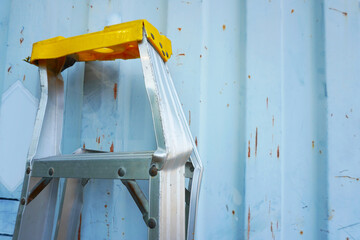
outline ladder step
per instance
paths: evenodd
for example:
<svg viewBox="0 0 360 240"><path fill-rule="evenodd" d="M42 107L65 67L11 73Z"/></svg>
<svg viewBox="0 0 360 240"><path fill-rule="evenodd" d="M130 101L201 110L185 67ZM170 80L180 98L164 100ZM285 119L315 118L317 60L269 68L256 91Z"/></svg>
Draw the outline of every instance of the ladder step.
<svg viewBox="0 0 360 240"><path fill-rule="evenodd" d="M82 178L105 179L134 179L145 180L149 179L149 170L152 158L154 152L137 152L133 153L101 153L62 155L43 158L38 159L34 159L31 172L31 177L43 177L66 178Z"/></svg>

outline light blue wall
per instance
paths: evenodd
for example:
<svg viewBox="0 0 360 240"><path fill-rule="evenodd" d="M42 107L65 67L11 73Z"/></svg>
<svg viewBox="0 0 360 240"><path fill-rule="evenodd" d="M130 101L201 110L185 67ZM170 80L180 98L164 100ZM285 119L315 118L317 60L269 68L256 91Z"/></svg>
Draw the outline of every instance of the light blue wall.
<svg viewBox="0 0 360 240"><path fill-rule="evenodd" d="M360 2L356 0L336 0L302 1L289 0L169 1L74 0L60 1L45 0L41 1L3 0L0 7L0 91L2 98L0 121L0 132L7 132L6 136L0 136L0 144L15 146L25 154L15 156L8 150L0 151L0 164L21 173L32 129L25 124L32 124L36 107L32 107L39 97L39 79L37 68L21 60L31 55L32 44L37 41L57 36L67 37L100 30L107 25L145 18L172 40L173 55L168 64L193 135L197 142L204 166L204 170L195 240L217 239L332 239L360 239L360 111ZM87 148L108 151L113 143L116 151L148 150L154 148L154 142L150 111L145 94L139 60L78 64L63 73L66 91L65 121L63 152L68 153L85 144ZM140 214L128 193L119 181L91 180L86 187L81 232L82 239L145 239L146 229ZM0 169L0 239L11 239L6 234L11 235L21 186L11 188ZM32 95L27 98L10 98L16 85L16 94ZM19 132L12 135L4 130L19 125ZM118 93L114 99L114 86ZM142 183L142 188L146 190L146 183Z"/></svg>

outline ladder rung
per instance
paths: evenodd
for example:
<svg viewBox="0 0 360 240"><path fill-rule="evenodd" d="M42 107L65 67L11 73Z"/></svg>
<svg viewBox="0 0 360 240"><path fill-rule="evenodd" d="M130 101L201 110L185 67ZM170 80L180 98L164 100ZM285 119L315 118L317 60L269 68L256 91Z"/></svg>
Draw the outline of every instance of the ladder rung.
<svg viewBox="0 0 360 240"><path fill-rule="evenodd" d="M140 152L136 153L100 153L63 155L48 157L46 158L34 159L31 175L33 177L45 177L68 178L82 178L105 179L135 179L144 180L149 179L149 170L152 158L153 152Z"/></svg>

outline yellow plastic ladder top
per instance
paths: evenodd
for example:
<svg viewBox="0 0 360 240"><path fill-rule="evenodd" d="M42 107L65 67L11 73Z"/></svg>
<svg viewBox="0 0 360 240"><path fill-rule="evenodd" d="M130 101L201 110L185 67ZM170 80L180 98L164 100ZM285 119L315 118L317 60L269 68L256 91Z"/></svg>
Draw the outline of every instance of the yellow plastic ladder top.
<svg viewBox="0 0 360 240"><path fill-rule="evenodd" d="M155 48L165 62L169 59L172 53L171 42L166 36L160 34L158 30L146 20L138 20L105 27L102 31L66 38L61 36L41 41L34 43L30 63L37 65L39 60L60 60L60 62L65 61L66 56L70 56L77 61L112 60L119 59L132 59L139 58L138 42L142 40L143 36L143 28L145 28L148 40Z"/></svg>

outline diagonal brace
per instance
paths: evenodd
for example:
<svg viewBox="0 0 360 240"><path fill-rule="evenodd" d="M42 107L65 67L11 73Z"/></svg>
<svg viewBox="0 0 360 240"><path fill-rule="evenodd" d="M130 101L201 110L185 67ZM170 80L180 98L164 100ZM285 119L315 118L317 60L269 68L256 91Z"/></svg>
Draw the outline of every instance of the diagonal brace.
<svg viewBox="0 0 360 240"><path fill-rule="evenodd" d="M32 189L27 199L27 205L38 196L45 187L50 183L53 178L43 177Z"/></svg>
<svg viewBox="0 0 360 240"><path fill-rule="evenodd" d="M136 204L141 212L143 216L143 219L146 225L147 225L149 213L149 203L146 197L135 180L121 180L122 182L128 190Z"/></svg>

